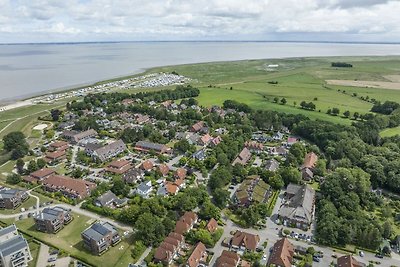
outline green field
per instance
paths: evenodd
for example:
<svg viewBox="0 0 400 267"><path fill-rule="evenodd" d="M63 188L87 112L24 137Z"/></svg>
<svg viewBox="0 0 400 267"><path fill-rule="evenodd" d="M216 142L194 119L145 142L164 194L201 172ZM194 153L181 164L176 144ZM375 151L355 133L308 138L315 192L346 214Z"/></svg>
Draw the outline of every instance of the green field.
<svg viewBox="0 0 400 267"><path fill-rule="evenodd" d="M243 102L257 109L271 109L276 111L306 115L313 119L320 119L349 125L352 121L341 116L331 116L326 113L329 108L339 108L341 114L348 109L352 115L355 111L361 114L368 113L373 104L360 99L361 96L372 98L382 101L393 100L400 102L400 92L396 90L327 85L325 80L334 79L380 81L389 81L384 75L400 75L400 57L350 57L346 58L312 58L306 59L302 58L263 60L254 60L231 62L211 63L165 67L156 70L168 72L175 71L181 74L197 80L193 85L200 88L201 94L198 99L203 106L221 105L225 99L231 99ZM333 68L329 66L332 61L342 61L353 64L354 68ZM312 102L316 105L316 111L308 111L300 109L299 105L301 101ZM274 97L286 98L288 104L284 105L273 103ZM266 67L270 64L278 64L279 67L270 72ZM270 81L278 81L276 85L267 83ZM352 94L357 93L357 97Z"/></svg>
<svg viewBox="0 0 400 267"><path fill-rule="evenodd" d="M15 222L16 226L24 232L57 248L65 251L73 257L85 259L86 261L94 266L107 266L126 267L131 261L131 251L132 247L131 245L132 240L123 239L120 243L110 249L101 256L92 255L89 251L85 249L80 234L84 230L91 225L94 221L88 217L81 215L73 214L75 219L56 234L49 234L40 232L36 230L33 219L31 218L25 219Z"/></svg>

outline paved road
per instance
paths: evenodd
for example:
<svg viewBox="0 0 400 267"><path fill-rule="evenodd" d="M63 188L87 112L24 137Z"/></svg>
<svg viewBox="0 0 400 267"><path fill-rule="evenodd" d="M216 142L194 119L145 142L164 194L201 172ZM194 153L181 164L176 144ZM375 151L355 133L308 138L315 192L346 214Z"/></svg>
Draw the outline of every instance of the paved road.
<svg viewBox="0 0 400 267"><path fill-rule="evenodd" d="M41 244L40 248L37 262L37 266L47 266L48 264L48 259L50 255L49 252L49 246L46 245L42 243Z"/></svg>
<svg viewBox="0 0 400 267"><path fill-rule="evenodd" d="M136 263L136 265L141 265L148 254L151 252L152 248L153 247L147 247L145 251L143 252L141 256Z"/></svg>

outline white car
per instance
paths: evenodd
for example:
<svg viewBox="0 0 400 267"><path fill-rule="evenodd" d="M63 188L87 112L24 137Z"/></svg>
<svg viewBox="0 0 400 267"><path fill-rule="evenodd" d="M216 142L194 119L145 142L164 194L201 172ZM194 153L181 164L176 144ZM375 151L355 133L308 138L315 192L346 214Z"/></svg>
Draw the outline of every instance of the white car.
<svg viewBox="0 0 400 267"><path fill-rule="evenodd" d="M267 255L265 253L262 257L262 260L266 261L267 259Z"/></svg>

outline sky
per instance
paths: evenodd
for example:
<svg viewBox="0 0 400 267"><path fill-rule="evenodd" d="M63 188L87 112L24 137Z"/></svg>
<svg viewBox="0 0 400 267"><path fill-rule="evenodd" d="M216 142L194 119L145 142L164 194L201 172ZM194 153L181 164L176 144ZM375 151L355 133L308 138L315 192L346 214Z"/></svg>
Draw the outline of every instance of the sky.
<svg viewBox="0 0 400 267"><path fill-rule="evenodd" d="M0 0L0 43L65 42L118 41L228 40L293 41L371 42L400 42L400 0Z"/></svg>

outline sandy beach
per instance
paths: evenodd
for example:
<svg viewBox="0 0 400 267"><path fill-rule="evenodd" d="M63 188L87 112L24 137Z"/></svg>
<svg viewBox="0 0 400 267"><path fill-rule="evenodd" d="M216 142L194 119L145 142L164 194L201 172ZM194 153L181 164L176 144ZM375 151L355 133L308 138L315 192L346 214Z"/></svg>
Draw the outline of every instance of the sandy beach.
<svg viewBox="0 0 400 267"><path fill-rule="evenodd" d="M33 104L32 100L27 99L29 100L19 101L14 103L3 105L5 106L0 106L0 112L1 112L17 108L31 105Z"/></svg>

